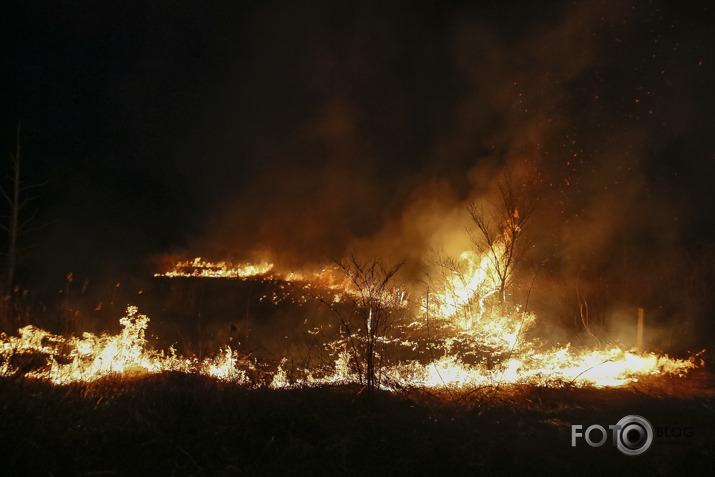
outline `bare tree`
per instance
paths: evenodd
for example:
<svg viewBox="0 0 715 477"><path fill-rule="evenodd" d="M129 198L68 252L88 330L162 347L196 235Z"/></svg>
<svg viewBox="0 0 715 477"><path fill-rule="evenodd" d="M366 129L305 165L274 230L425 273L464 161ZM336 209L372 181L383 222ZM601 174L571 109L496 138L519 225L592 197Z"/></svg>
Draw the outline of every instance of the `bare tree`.
<svg viewBox="0 0 715 477"><path fill-rule="evenodd" d="M468 229L469 237L478 252L488 257L490 272L497 288L502 306L506 301L506 292L528 248L529 241L524 229L534 213L535 203L528 201L524 183L514 184L515 178L511 172L505 172L499 177L498 187L500 198L498 203L478 204L474 203L468 204L467 208L476 229Z"/></svg>
<svg viewBox="0 0 715 477"><path fill-rule="evenodd" d="M36 212L27 214L27 207L34 197L26 195L29 190L39 186L40 184L24 185L22 181L21 168L21 124L18 123L16 138L15 153L11 155L12 165L11 173L8 178L11 185L9 193L5 188L0 187L0 193L4 198L8 206L7 223L0 223L0 228L7 233L7 247L5 269L5 281L3 289L2 324L5 329L15 328L16 323L14 317L10 316L10 304L16 285L16 273L19 250L19 238L27 229L28 224L34 219Z"/></svg>
<svg viewBox="0 0 715 477"><path fill-rule="evenodd" d="M384 345L381 353L379 349L379 342L386 334L392 322L394 315L401 305L405 293L394 284L396 275L402 264L386 267L377 258L362 262L353 255L337 262L338 268L347 278L352 288L347 294L343 306L329 305L339 318L346 335L357 369L360 382L370 391L379 386L384 355ZM356 316L358 323L352 323Z"/></svg>

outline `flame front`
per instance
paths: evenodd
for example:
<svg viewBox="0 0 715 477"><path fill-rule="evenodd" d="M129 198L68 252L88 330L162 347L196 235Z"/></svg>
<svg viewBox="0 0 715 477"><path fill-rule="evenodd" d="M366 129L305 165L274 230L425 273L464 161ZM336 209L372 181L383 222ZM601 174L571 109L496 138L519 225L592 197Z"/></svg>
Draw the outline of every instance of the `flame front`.
<svg viewBox="0 0 715 477"><path fill-rule="evenodd" d="M448 264L441 276L419 300L418 312L409 320L395 324L394 329L403 337L379 336L385 350L389 344L429 352L429 359L405 359L395 362L385 361L380 370L382 388L415 387L459 389L502 384L547 384L564 383L579 386L621 386L651 375L669 374L682 375L696 366L692 360L681 360L644 352L636 353L614 346L591 349L574 349L569 346L547 348L539 343L525 340L525 332L536 323L535 315L494 302L497 287L490 259L469 250ZM22 327L18 337L1 336L1 372L4 376L20 373L32 378L45 379L57 384L93 381L112 374L128 375L174 371L207 375L221 380L258 385L248 377L258 364L226 346L213 357L205 359L178 356L172 347L167 354L148 348L145 334L150 319L131 305L120 322L122 330L119 334L96 336L87 332L80 337L63 338L31 326ZM355 368L355 355L349 354L346 337L323 345L333 350L334 366L329 370L287 369L287 359L283 359L267 381L274 388L293 386L358 382L360 377ZM268 275L274 269L271 263L235 266L227 262L211 263L198 259L180 263L164 277L240 278ZM334 295L334 303L360 294L347 283L335 280L332 270L318 274L291 273L281 278L328 290ZM404 292L400 292L395 306L408 307ZM440 333L425 341L425 333L429 338L429 326Z"/></svg>
<svg viewBox="0 0 715 477"><path fill-rule="evenodd" d="M137 307L129 306L125 317L120 320L123 329L119 334L98 336L85 332L82 337L65 339L30 325L20 329L18 337L2 337L2 364L0 371L1 375L10 375L20 372L29 377L49 380L57 385L75 382L89 382L111 375L132 375L173 371L204 374L218 378L242 382L245 375L236 366L237 354L227 347L215 358L201 361L177 356L172 348L167 354L147 348L145 334L149 321L148 317L138 313Z"/></svg>
<svg viewBox="0 0 715 477"><path fill-rule="evenodd" d="M274 265L271 263L265 262L258 264L241 264L237 265L227 261L214 262L204 261L201 257L197 257L193 260L187 261L177 263L171 271L163 274L155 274L155 276L176 277L226 278L247 278L265 274L271 271Z"/></svg>

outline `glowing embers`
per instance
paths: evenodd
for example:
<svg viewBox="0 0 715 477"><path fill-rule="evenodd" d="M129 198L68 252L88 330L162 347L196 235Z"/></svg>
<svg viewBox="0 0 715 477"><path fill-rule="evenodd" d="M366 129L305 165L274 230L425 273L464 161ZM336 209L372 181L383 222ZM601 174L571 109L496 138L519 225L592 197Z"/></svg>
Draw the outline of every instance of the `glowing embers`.
<svg viewBox="0 0 715 477"><path fill-rule="evenodd" d="M73 337L66 339L32 326L27 326L19 330L19 337L2 337L0 352L1 359L0 374L5 375L22 374L29 377L43 379L59 384L94 381L109 375L121 375L126 376L167 371L205 374L219 379L241 382L245 381L245 371L238 368L238 354L227 347L219 352L216 357L202 361L180 357L171 348L168 355L146 347L145 333L149 320L147 316L139 314L136 307L130 306L127 310L127 315L119 321L123 328L119 334L98 336L85 332L81 338Z"/></svg>
<svg viewBox="0 0 715 477"><path fill-rule="evenodd" d="M172 270L163 274L155 274L155 276L174 277L191 277L214 278L246 278L268 274L273 268L274 264L265 262L258 264L234 264L228 261L214 262L205 261L198 257L194 259L177 263Z"/></svg>

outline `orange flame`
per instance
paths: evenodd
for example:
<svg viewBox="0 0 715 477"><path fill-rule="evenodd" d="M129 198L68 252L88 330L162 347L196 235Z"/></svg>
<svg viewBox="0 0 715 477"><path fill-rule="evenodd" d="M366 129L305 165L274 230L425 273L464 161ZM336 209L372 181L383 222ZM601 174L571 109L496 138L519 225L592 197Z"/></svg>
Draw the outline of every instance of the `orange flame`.
<svg viewBox="0 0 715 477"><path fill-rule="evenodd" d="M395 325L411 336L420 335L429 319L443 334L433 357L428 362L411 360L385 364L381 370L383 387L407 386L461 388L502 384L533 384L568 383L578 386L622 386L647 376L665 374L682 375L697 366L692 361L675 359L650 353L634 353L615 346L598 349L574 350L569 346L546 349L540 344L527 341L523 333L536 323L536 316L513 307L509 313L506 307L485 306L485 301L496 289L490 261L471 250L461 254L450 271L431 287L430 293L418 301L425 318ZM32 326L21 328L18 337L0 336L0 374L5 375L20 373L32 378L48 380L54 383L88 382L113 374L140 374L173 371L204 374L222 380L254 385L248 377L254 365L229 347L222 348L215 357L202 360L178 356L173 348L166 353L148 349L145 334L150 319L131 306L120 322L123 330L118 334L96 336L87 332L80 337L63 338ZM338 350L332 370L316 372L312 370L294 371L289 375L284 358L272 378L272 387L277 388L301 385L358 382L353 355L348 353L344 342L325 343L326 348ZM181 262L164 277L242 278L272 274L271 263L234 265L229 262L210 263L197 258L192 261ZM332 269L318 274L306 275L294 272L281 279L337 291L335 300L339 302L342 293L355 294L346 281L337 281ZM465 354L457 349L480 350L498 358L496 363L469 364ZM414 350L420 345L410 339L384 337L380 338L385 345L396 342ZM407 306L403 292L396 306Z"/></svg>

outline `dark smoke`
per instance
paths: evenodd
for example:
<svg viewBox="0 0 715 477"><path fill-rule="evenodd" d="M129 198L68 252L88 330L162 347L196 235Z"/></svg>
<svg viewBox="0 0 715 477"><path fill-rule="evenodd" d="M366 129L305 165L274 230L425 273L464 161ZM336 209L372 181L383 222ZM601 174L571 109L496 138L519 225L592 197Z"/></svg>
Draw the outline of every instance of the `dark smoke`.
<svg viewBox="0 0 715 477"><path fill-rule="evenodd" d="M529 232L536 245L531 255L535 264L548 259L535 301L566 323L579 323L578 299L590 304L592 322L604 325L624 307L646 306L656 318L684 323L698 309L691 291L678 285L690 277L702 244L694 245L695 230L712 229L712 219L694 211L708 205L679 181L698 179L698 168L712 172L713 140L707 137L702 122L712 123L701 101L713 105L705 85L712 76L712 46L700 40L708 30L697 9L679 9L657 2L650 7L586 2L549 10L495 15L493 10L457 5L441 9L431 3L415 9L365 5L338 11L325 6L312 8L286 6L259 17L256 27L262 34L251 43L253 55L263 59L252 72L258 89L266 77L277 91L251 90L253 108L281 111L274 102L288 100L300 105L289 109L290 118L259 116L261 134L252 142L250 178L233 199L214 213L201 246L220 256L267 255L287 267L319 263L355 250L405 263L414 275L429 265L432 252L458 253L470 246L463 227L470 225L463 208L468 201L498 200L495 181L505 169L525 176L538 212ZM689 149L688 165L679 166L679 154ZM298 28L289 18L310 18ZM517 17L535 12L533 22ZM711 19L712 10L698 4Z"/></svg>
<svg viewBox="0 0 715 477"><path fill-rule="evenodd" d="M684 329L711 306L713 230L715 151L712 84L715 79L712 26L715 14L708 2L549 2L424 2L247 2L238 7L170 7L158 2L125 10L84 5L37 13L30 7L17 10L10 33L19 47L8 54L22 74L12 85L13 111L24 117L36 156L46 157L33 174L56 178L47 209L60 225L40 249L66 268L81 260L134 260L168 251L236 261L269 258L285 269L318 266L352 252L406 262L405 268L414 278L429 270L433 253L457 254L469 246L465 205L471 201L498 201L497 180L506 170L516 174L538 209L528 234L534 243L523 279L527 284L541 263L533 304L562 324L578 324L578 300L587 300L596 324L643 305L655 319Z"/></svg>

